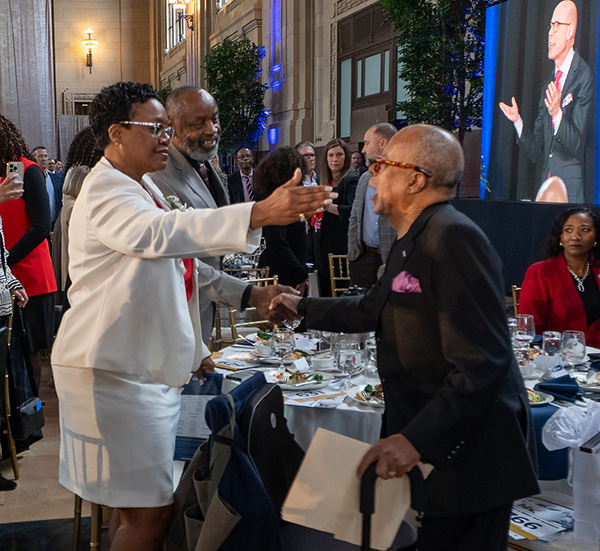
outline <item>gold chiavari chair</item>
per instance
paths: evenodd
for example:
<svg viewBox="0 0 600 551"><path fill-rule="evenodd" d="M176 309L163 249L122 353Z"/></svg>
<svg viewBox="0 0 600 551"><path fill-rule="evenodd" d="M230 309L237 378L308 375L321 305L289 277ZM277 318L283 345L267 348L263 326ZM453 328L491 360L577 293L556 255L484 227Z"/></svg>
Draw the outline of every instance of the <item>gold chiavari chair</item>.
<svg viewBox="0 0 600 551"><path fill-rule="evenodd" d="M216 304L215 313L214 330L214 334L209 345L210 351L217 351L221 349L223 345L224 333L224 320L230 319L231 315L227 306L220 304ZM269 278L270 266L259 268L250 268L238 269L226 268L222 270L228 274L251 283ZM232 329L232 340L235 329ZM251 310L255 309L247 309L246 311Z"/></svg>
<svg viewBox="0 0 600 551"><path fill-rule="evenodd" d="M514 316L518 315L519 298L520 296L521 287L515 286L517 285L512 285L511 288L512 292L513 302Z"/></svg>
<svg viewBox="0 0 600 551"><path fill-rule="evenodd" d="M19 480L20 476L15 441L13 436L11 422L10 384L8 370L8 365L4 377L4 399L5 403L4 420L4 427L2 432L6 435L10 451L12 468L15 480ZM12 331L12 316L10 316L8 323L8 345L10 348L10 343Z"/></svg>
<svg viewBox="0 0 600 551"><path fill-rule="evenodd" d="M239 328L254 327L260 330L269 330L273 325L267 320L259 319L258 313L256 308L251 307L242 312L232 308L228 308L232 342L235 343L243 339L239 332ZM254 285L263 286L276 285L278 282L278 276L252 279L245 280Z"/></svg>
<svg viewBox="0 0 600 551"><path fill-rule="evenodd" d="M329 266L332 294L333 297L337 297L342 293L348 290L350 286L349 263L346 255L336 255L329 253Z"/></svg>

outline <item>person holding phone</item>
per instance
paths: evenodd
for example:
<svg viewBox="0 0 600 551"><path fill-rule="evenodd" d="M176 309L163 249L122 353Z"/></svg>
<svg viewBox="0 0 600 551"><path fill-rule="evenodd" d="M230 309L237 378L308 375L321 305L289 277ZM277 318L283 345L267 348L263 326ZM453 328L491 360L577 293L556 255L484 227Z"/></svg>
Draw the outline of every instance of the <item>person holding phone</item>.
<svg viewBox="0 0 600 551"><path fill-rule="evenodd" d="M54 293L57 288L47 239L51 226L49 201L45 186L45 177L40 167L28 158L29 151L19 129L8 119L0 114L0 194L5 193L10 200L0 204L0 216L3 220L5 231L5 246L9 253L7 264L15 276L27 290L29 301L22 311L23 326L27 335L26 342L27 350L22 351L30 363L36 385L39 389L42 365L41 352L52 347L54 332ZM7 162L16 165L23 163L23 181L19 188L13 175L8 178L12 185L4 189L7 166ZM14 336L22 332L20 315L14 318ZM32 389L35 394L38 389Z"/></svg>
<svg viewBox="0 0 600 551"><path fill-rule="evenodd" d="M0 381L4 381L6 369L6 361L8 350L8 321L12 313L12 297L14 296L19 306L24 308L28 299L26 291L11 271L7 263L8 254L4 246L4 237L1 217L0 220L0 328ZM15 200L21 197L23 192L23 183L19 173L13 172L0 183L0 203L11 200ZM16 482L4 478L0 473L0 491L9 491L16 488ZM0 429L2 429L2 421L4 414L4 392L0 392Z"/></svg>

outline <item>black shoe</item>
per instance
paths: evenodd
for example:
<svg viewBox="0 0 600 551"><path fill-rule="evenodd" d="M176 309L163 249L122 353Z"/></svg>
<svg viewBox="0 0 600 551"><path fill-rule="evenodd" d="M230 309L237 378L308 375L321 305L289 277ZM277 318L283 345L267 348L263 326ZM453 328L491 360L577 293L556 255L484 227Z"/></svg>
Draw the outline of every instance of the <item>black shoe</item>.
<svg viewBox="0 0 600 551"><path fill-rule="evenodd" d="M0 476L0 491L9 491L14 490L17 486L16 482L6 479L1 475Z"/></svg>

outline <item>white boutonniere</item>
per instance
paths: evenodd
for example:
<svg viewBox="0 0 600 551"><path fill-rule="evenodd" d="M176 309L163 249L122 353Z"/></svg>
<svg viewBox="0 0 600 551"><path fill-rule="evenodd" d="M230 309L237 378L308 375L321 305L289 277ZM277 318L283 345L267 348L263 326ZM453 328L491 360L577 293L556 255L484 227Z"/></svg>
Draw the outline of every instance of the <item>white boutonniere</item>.
<svg viewBox="0 0 600 551"><path fill-rule="evenodd" d="M171 210L179 210L184 211L188 210L188 209L187 205L181 202L181 200L176 196L173 195L169 196L163 196L165 200L168 204L170 206Z"/></svg>
<svg viewBox="0 0 600 551"><path fill-rule="evenodd" d="M572 93L569 93L563 100L561 107L562 109L573 101L573 97Z"/></svg>

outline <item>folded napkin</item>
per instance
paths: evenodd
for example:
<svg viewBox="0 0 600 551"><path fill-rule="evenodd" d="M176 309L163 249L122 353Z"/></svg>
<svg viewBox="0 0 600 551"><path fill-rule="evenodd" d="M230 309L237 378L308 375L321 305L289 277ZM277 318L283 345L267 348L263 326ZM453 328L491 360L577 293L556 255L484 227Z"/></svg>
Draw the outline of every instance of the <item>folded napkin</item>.
<svg viewBox="0 0 600 551"><path fill-rule="evenodd" d="M569 375L565 375L560 377L539 383L535 385L534 390L538 390L544 392L553 396L557 399L575 403L576 400L581 399L580 397L583 393L583 391L575 380Z"/></svg>

